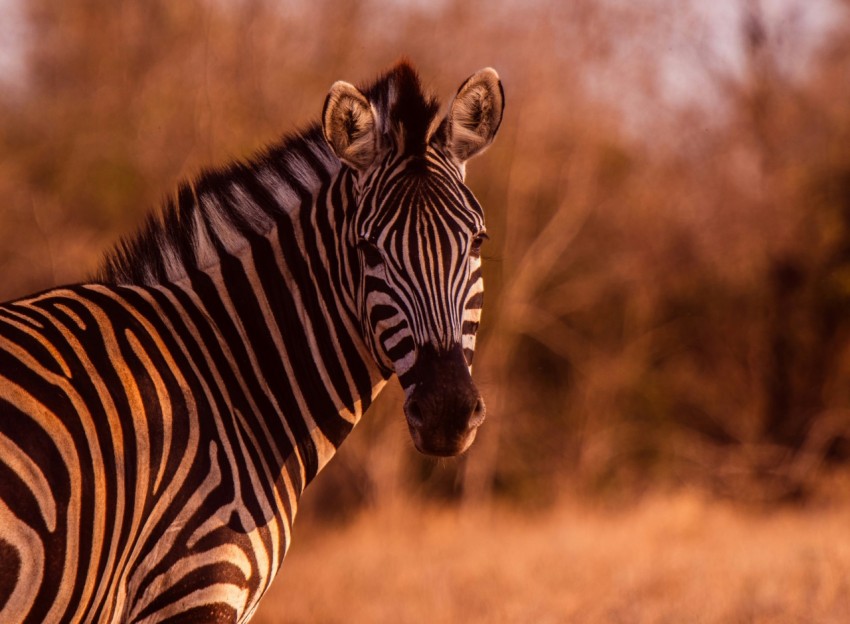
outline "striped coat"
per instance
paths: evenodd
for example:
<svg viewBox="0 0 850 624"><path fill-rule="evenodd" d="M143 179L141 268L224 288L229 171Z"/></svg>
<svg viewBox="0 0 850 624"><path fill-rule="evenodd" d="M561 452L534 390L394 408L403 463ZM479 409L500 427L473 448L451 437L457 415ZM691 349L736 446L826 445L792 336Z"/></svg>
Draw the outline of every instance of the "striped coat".
<svg viewBox="0 0 850 624"><path fill-rule="evenodd" d="M484 405L469 374L482 300L480 245L486 236L482 210L463 182L466 161L490 145L501 120L504 99L496 72L486 68L466 80L442 119L435 101L423 95L416 73L404 62L362 90L342 81L332 85L320 124L287 138L250 161L207 172L186 185L141 230L110 253L97 280L44 292L0 306L0 622L247 622L284 559L300 494L334 453L391 375L397 374L406 393L405 414L414 443L423 452L447 456L467 449L484 417Z"/></svg>

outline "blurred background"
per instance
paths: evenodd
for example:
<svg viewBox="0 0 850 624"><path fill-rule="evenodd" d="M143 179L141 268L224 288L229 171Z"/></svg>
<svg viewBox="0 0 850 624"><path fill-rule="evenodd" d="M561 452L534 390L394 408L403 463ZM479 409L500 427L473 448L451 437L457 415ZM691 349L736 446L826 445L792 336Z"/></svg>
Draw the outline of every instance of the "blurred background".
<svg viewBox="0 0 850 624"><path fill-rule="evenodd" d="M489 409L473 450L460 459L436 461L417 456L403 423L398 385L394 381L305 497L293 550L256 621L699 622L850 622L850 239L850 3L846 0L489 0L201 0L126 2L95 0L0 0L0 301L91 276L108 246L132 231L177 183L206 166L248 156L286 132L317 119L328 88L337 78L364 84L406 55L419 69L425 84L445 101L474 70L490 65L500 72L507 96L506 116L494 147L469 166L468 183L485 208L491 240L485 249L486 302L474 372Z"/></svg>

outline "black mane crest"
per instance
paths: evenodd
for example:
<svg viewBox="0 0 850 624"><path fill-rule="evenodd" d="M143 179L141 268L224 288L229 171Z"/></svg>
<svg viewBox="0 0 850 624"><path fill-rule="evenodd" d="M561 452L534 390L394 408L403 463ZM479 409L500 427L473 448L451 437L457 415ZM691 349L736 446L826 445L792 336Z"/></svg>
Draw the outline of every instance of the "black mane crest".
<svg viewBox="0 0 850 624"><path fill-rule="evenodd" d="M371 85L362 90L364 94L375 106L381 119L381 126L391 134L390 138L404 153L412 155L424 155L429 129L439 108L439 104L435 97L424 94L418 74L408 61L403 60Z"/></svg>

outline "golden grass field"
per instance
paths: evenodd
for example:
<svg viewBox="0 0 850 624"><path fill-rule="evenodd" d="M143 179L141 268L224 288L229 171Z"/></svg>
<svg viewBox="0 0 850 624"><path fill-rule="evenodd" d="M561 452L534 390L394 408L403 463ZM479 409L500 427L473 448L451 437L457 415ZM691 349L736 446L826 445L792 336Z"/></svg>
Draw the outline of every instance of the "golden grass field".
<svg viewBox="0 0 850 624"><path fill-rule="evenodd" d="M548 623L571 622L630 623L850 623L850 504L821 508L756 511L685 494L651 498L623 509L565 503L541 514L526 516L514 510L426 510L400 506L369 512L345 527L297 526L293 547L254 621L260 624L323 622L410 623Z"/></svg>

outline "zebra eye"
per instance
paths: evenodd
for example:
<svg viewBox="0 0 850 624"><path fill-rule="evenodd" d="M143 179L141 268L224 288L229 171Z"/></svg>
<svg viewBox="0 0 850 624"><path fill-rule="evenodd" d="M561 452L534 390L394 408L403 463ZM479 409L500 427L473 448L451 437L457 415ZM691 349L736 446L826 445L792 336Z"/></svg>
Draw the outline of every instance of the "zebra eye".
<svg viewBox="0 0 850 624"><path fill-rule="evenodd" d="M367 266L373 269L383 263L383 258L379 249L373 242L362 238L358 243L357 246L361 253Z"/></svg>
<svg viewBox="0 0 850 624"><path fill-rule="evenodd" d="M488 235L482 232L475 237L472 242L470 249L470 255L474 257L479 257L481 252L481 247L484 241L489 239Z"/></svg>

